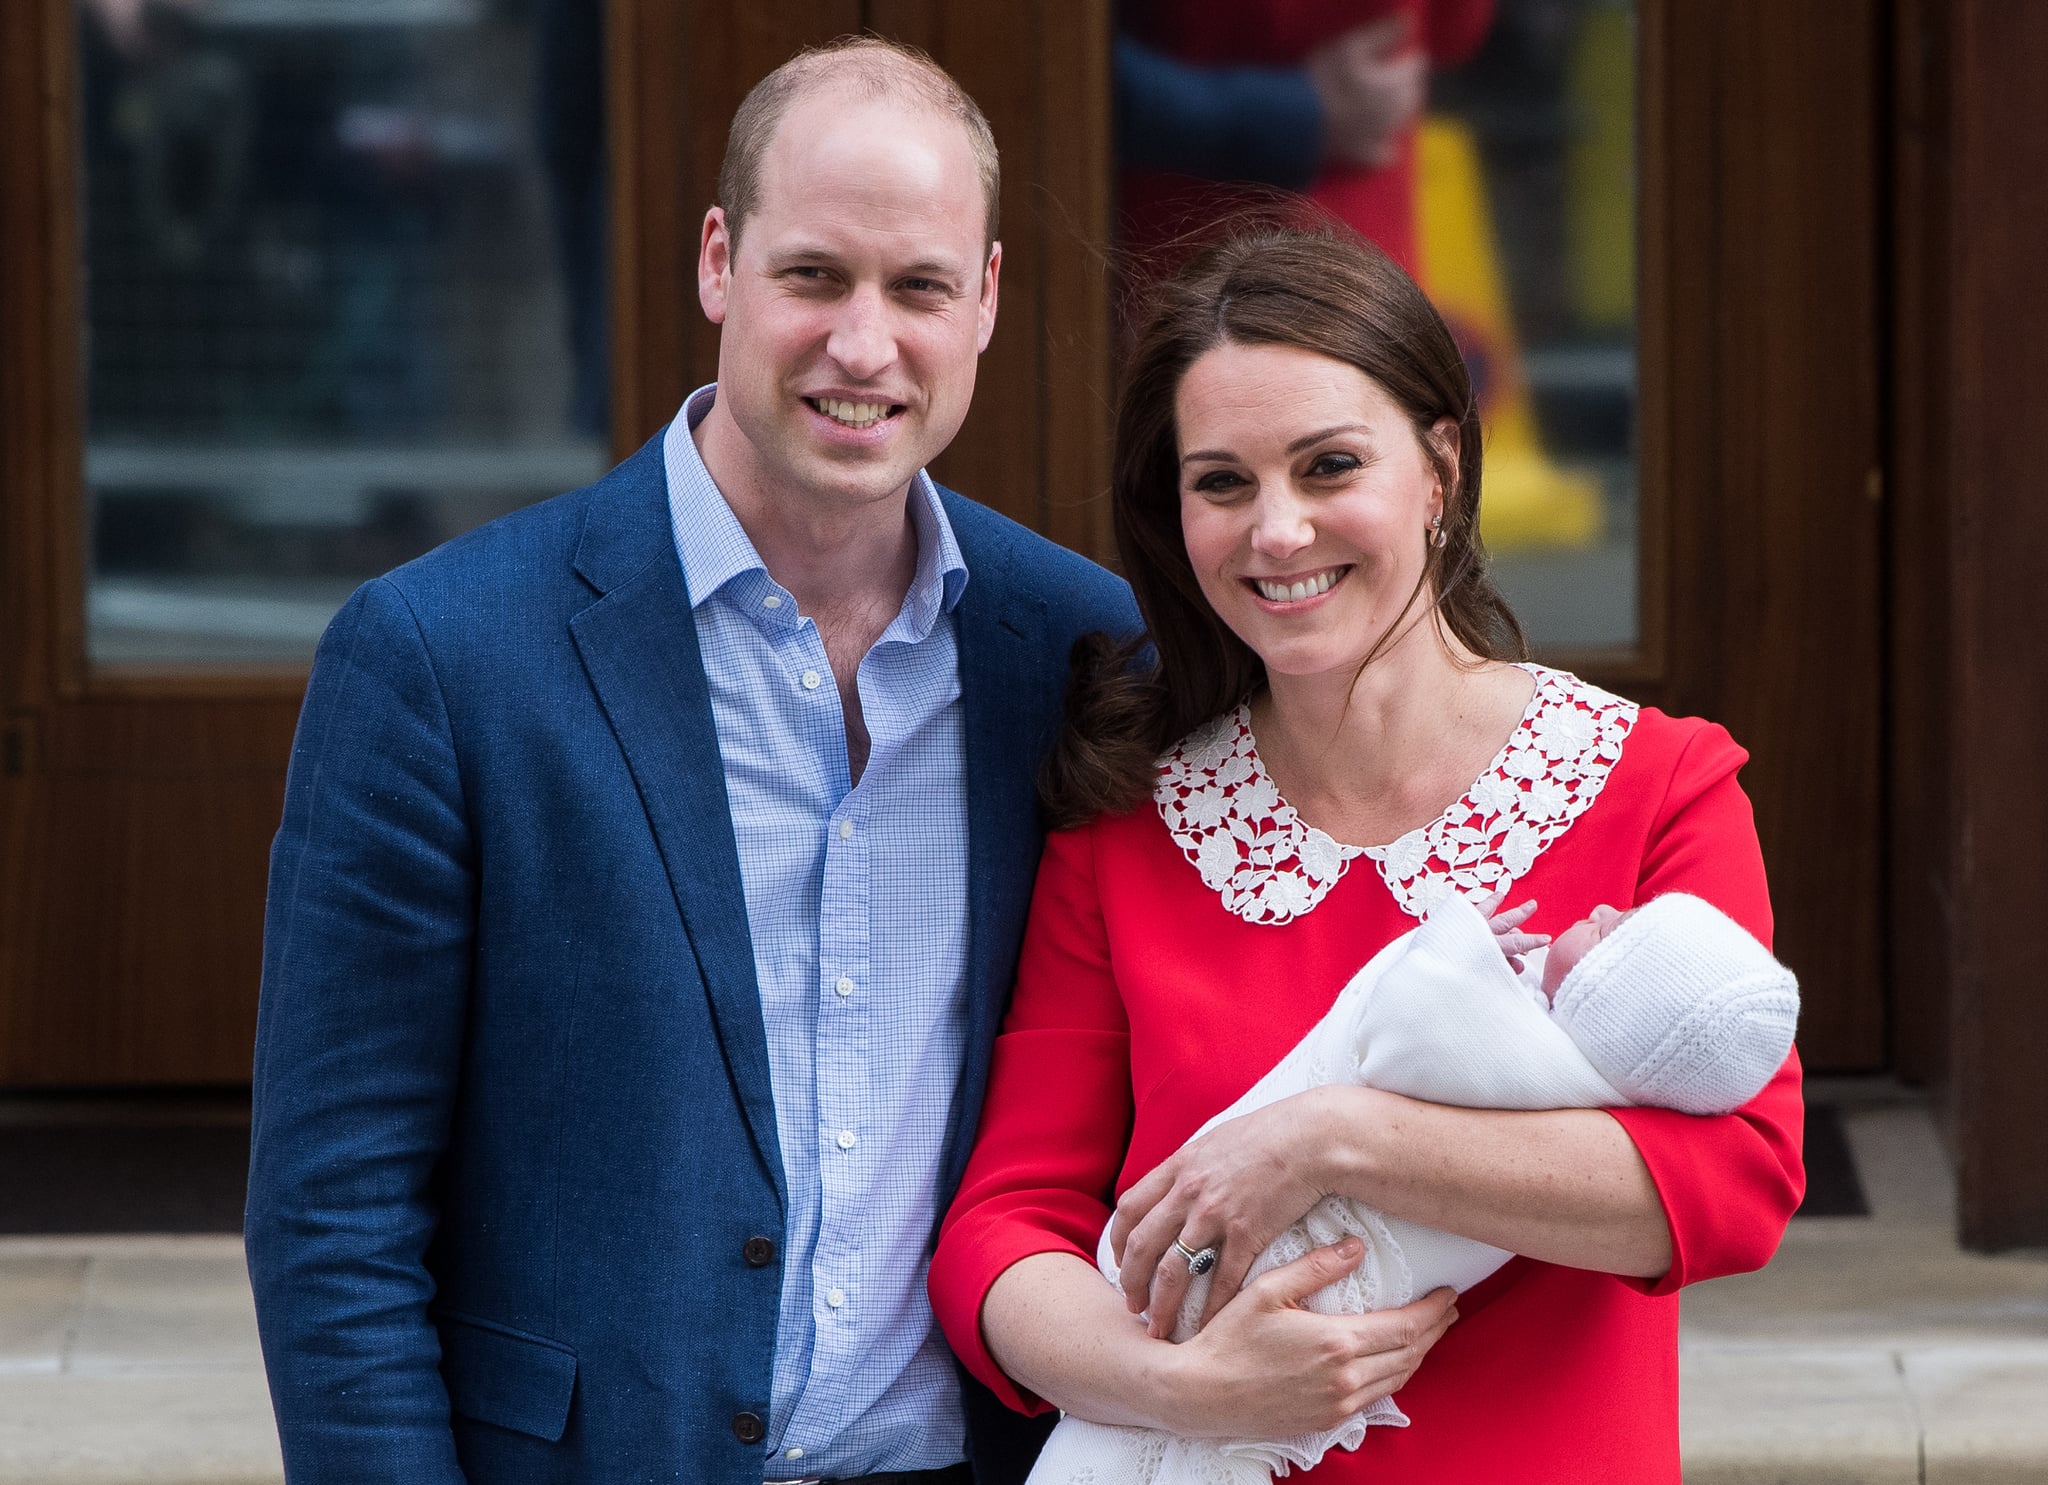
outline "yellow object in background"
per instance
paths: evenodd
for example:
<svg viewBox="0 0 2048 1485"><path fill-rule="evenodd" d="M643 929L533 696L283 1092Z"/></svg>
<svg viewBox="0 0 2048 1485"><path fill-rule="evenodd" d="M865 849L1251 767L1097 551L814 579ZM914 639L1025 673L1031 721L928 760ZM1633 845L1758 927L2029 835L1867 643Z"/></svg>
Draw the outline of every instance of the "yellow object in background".
<svg viewBox="0 0 2048 1485"><path fill-rule="evenodd" d="M1432 115L1417 131L1417 226L1422 285L1450 327L1474 374L1485 436L1480 535L1495 552L1546 546L1584 547L1600 538L1604 517L1598 485L1590 476L1557 467L1544 452L1525 382L1476 151L1469 128L1454 120Z"/></svg>
<svg viewBox="0 0 2048 1485"><path fill-rule="evenodd" d="M1570 55L1566 92L1575 125L1565 157L1567 256L1580 324L1587 330L1631 332L1635 316L1635 162L1634 133L1636 44L1632 6L1611 0L1586 11Z"/></svg>

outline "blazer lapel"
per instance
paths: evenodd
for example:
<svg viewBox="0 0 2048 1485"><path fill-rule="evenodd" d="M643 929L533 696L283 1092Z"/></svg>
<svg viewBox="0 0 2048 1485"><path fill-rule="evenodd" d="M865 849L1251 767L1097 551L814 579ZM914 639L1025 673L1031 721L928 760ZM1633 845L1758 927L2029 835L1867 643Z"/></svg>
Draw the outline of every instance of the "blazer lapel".
<svg viewBox="0 0 2048 1485"><path fill-rule="evenodd" d="M633 775L711 1000L724 1056L762 1164L787 1212L764 1028L737 853L716 730L690 600L668 525L665 469L658 437L593 496L576 562L577 571L603 595L570 621L573 641Z"/></svg>
<svg viewBox="0 0 2048 1485"><path fill-rule="evenodd" d="M990 1050L1010 994L1015 949L1042 847L1034 768L1043 747L1046 719L1058 717L1058 697L1048 694L1064 673L1065 656L1048 656L1044 604L1014 582L1005 553L994 544L971 543L971 521L954 520L969 568L970 579L955 613L964 720L969 840L969 949L966 1057L949 1124L941 1197L951 1199L971 1147L986 1086Z"/></svg>

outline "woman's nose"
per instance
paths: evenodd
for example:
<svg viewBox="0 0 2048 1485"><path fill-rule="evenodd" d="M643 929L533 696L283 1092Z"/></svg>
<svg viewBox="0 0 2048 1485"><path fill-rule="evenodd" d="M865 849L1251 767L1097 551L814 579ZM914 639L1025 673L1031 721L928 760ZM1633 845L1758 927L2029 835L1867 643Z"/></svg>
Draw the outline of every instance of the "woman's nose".
<svg viewBox="0 0 2048 1485"><path fill-rule="evenodd" d="M895 359L894 338L888 326L886 309L878 291L861 287L848 296L840 306L827 342L826 352L853 380L868 380L886 370Z"/></svg>
<svg viewBox="0 0 2048 1485"><path fill-rule="evenodd" d="M1252 545L1262 556L1287 557L1313 543L1315 532L1307 504L1282 482L1268 482L1263 485L1257 498Z"/></svg>

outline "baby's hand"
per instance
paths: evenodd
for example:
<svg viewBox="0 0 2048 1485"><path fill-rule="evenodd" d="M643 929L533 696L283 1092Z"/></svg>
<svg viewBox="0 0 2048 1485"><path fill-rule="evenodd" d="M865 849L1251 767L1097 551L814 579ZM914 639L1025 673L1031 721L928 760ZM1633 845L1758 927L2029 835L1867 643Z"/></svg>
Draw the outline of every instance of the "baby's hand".
<svg viewBox="0 0 2048 1485"><path fill-rule="evenodd" d="M1520 932L1521 925L1535 912L1538 905L1533 899L1510 909L1496 911L1505 895L1504 890L1478 903L1482 912L1488 913L1488 923L1510 967L1518 974L1525 968L1523 956L1550 943L1550 935Z"/></svg>

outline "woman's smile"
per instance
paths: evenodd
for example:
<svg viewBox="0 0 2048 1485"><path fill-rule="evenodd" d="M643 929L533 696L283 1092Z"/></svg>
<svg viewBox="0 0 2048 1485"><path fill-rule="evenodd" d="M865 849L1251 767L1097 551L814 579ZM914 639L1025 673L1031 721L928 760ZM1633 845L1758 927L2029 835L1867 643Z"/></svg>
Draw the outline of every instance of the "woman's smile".
<svg viewBox="0 0 2048 1485"><path fill-rule="evenodd" d="M1312 601L1321 598L1342 581L1352 570L1352 563L1322 568L1303 575L1267 577L1247 577L1243 581L1253 589L1270 611L1291 613L1301 612L1313 606Z"/></svg>

